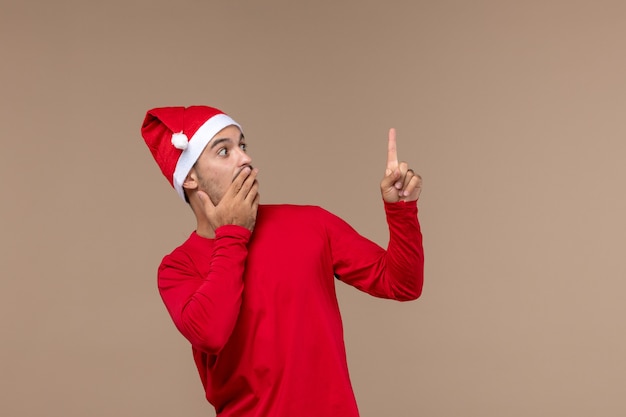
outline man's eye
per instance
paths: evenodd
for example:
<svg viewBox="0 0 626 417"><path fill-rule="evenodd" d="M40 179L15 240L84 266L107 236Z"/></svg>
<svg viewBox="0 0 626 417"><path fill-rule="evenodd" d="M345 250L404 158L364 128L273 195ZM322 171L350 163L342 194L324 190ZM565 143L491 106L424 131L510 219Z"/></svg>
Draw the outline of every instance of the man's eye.
<svg viewBox="0 0 626 417"><path fill-rule="evenodd" d="M220 156L225 156L229 153L228 152L226 148L221 148L218 152L217 154Z"/></svg>
<svg viewBox="0 0 626 417"><path fill-rule="evenodd" d="M243 143L242 143L239 145L241 149L245 152L247 152L247 144Z"/></svg>

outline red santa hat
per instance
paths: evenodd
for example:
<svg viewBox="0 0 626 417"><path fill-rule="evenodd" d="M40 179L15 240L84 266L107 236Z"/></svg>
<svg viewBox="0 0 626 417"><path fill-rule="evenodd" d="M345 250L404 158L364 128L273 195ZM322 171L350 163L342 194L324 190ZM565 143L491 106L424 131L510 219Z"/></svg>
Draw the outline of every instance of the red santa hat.
<svg viewBox="0 0 626 417"><path fill-rule="evenodd" d="M161 171L183 200L185 199L183 184L189 172L206 146L217 133L226 127L234 125L242 130L241 126L219 109L206 106L191 106L189 107L171 107L155 108L147 112L141 131L143 137Z"/></svg>

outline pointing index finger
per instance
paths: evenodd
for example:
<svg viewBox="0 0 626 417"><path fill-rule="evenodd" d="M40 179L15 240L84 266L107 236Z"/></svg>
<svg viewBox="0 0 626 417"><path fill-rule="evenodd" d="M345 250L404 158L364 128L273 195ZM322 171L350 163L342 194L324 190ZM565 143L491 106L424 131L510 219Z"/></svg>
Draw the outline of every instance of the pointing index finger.
<svg viewBox="0 0 626 417"><path fill-rule="evenodd" d="M389 130L388 143L388 150L387 165L387 169L395 170L398 166L397 148L396 141L396 131L393 127Z"/></svg>

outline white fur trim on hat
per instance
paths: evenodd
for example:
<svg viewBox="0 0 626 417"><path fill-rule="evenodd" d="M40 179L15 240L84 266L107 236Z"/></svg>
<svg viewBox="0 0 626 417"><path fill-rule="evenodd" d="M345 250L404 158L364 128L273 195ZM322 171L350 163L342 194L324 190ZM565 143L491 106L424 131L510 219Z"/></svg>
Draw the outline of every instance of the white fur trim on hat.
<svg viewBox="0 0 626 417"><path fill-rule="evenodd" d="M188 141L186 148L183 151L177 162L173 177L173 184L176 191L183 200L185 199L183 184L189 172L207 145L217 133L226 127L232 125L236 126L242 131L242 127L226 114L221 113L212 117L205 122ZM176 146L174 143L174 137L172 137L172 143Z"/></svg>

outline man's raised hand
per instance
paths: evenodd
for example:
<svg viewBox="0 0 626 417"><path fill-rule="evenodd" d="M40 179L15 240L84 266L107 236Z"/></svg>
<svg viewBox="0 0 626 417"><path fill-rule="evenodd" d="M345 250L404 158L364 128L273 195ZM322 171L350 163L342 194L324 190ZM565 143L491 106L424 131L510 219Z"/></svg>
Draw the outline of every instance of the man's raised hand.
<svg viewBox="0 0 626 417"><path fill-rule="evenodd" d="M214 231L221 226L229 224L238 225L246 228L251 231L254 229L260 197L258 191L258 181L256 180L258 169L253 169L250 167L244 167L230 185L221 199L217 204L213 204L207 193L203 191L198 191L198 195L205 215Z"/></svg>
<svg viewBox="0 0 626 417"><path fill-rule="evenodd" d="M396 132L392 127L389 131L388 144L387 165L385 175L380 184L382 197L387 202L391 203L401 201L416 201L421 193L422 183L422 178L411 169L406 162L399 162L397 155Z"/></svg>

